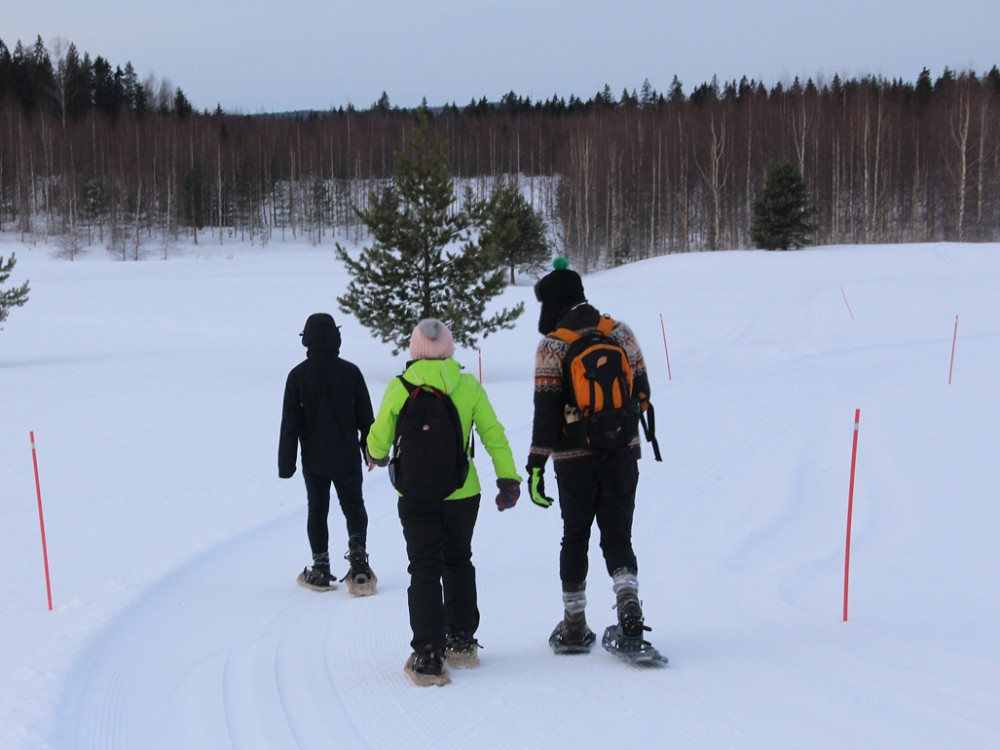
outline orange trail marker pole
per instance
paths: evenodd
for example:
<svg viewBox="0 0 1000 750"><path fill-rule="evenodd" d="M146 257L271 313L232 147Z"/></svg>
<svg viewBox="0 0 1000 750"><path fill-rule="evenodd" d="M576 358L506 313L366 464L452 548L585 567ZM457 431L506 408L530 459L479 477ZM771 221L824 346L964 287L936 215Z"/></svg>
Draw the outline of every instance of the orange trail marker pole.
<svg viewBox="0 0 1000 750"><path fill-rule="evenodd" d="M956 315L955 320L953 338L953 343L951 353L951 360L949 372L948 384L951 385L952 381L953 369L957 337L958 319L958 315Z"/></svg>
<svg viewBox="0 0 1000 750"><path fill-rule="evenodd" d="M665 333L665 329L662 312L660 313L661 331L662 333L668 371L668 380L672 380L672 376L666 337Z"/></svg>
<svg viewBox="0 0 1000 750"><path fill-rule="evenodd" d="M849 491L845 556L843 614L843 621L848 622L848 599L852 524L854 488L860 414L860 409L856 409L855 417Z"/></svg>
<svg viewBox="0 0 1000 750"><path fill-rule="evenodd" d="M855 319L844 290L841 286L842 295L852 320Z"/></svg>
<svg viewBox="0 0 1000 750"><path fill-rule="evenodd" d="M47 552L47 548L42 501L34 435L33 431L30 431L30 438L36 489L37 500L40 524L42 547L48 603L48 608L51 612L53 608L49 566Z"/></svg>

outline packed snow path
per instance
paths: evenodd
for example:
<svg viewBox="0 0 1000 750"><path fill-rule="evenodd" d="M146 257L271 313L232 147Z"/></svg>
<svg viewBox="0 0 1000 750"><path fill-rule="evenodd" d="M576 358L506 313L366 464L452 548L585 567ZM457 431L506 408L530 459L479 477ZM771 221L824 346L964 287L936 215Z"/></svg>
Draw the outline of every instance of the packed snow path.
<svg viewBox="0 0 1000 750"><path fill-rule="evenodd" d="M642 458L635 537L649 637L671 660L666 669L631 669L597 648L588 656L555 657L545 641L561 614L557 571L559 508L541 510L524 496L515 509L499 514L486 493L474 543L480 588L482 667L457 673L446 688L416 688L400 673L408 652L406 556L385 472L366 478L372 563L380 578L378 596L352 600L344 589L317 595L294 584L307 559L302 479L276 480L277 426L284 373L303 355L295 336L308 313L333 307L345 279L326 249L248 249L228 257L142 263L64 262L17 252L33 290L31 302L5 323L2 372L9 394L0 449L19 501L4 502L3 598L13 609L3 620L2 744L14 750L421 748L651 747L780 749L957 747L990 750L1000 745L1000 572L995 548L1000 346L1000 247L938 245L672 256L585 278L590 300L635 327L650 364L664 463ZM519 457L529 443L535 311L527 285L509 288L507 304L526 299L529 311L515 329L484 341L484 382ZM39 611L38 525L25 440L36 430L48 515L57 611ZM362 364L375 399L402 364L344 315L345 356ZM841 622L845 515L854 408L861 408L850 622ZM594 540L587 617L596 631L613 622L612 595ZM955 384L946 385L954 315L962 315ZM664 313L674 378L666 379L659 315ZM334 508L332 554L342 553L343 531ZM478 456L485 486L492 486L489 461ZM458 356L474 372L476 351Z"/></svg>

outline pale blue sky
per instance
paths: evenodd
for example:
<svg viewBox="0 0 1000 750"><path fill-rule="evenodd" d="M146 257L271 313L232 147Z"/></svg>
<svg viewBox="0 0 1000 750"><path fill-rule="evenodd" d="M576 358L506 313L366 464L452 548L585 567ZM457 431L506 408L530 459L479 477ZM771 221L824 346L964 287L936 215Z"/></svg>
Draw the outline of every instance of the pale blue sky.
<svg viewBox="0 0 1000 750"><path fill-rule="evenodd" d="M608 84L617 97L623 89L638 90L645 79L665 93L676 73L687 91L717 75L722 82L746 75L770 85L795 78L876 75L913 81L924 66L936 77L946 67L983 73L1000 61L1000 2L996 0L824 0L707 0L681 5L663 0L375 0L179 0L151 3L140 0L103 0L97 4L66 0L4 1L0 37L12 50L17 40L30 45L39 34L49 47L56 37L75 42L79 49L122 66L130 60L141 78L152 72L182 88L196 109L222 107L247 113L371 105L385 91L394 105L417 106L425 96L429 104L455 103L461 106L484 96L494 101L510 90L537 100L574 94L586 99Z"/></svg>

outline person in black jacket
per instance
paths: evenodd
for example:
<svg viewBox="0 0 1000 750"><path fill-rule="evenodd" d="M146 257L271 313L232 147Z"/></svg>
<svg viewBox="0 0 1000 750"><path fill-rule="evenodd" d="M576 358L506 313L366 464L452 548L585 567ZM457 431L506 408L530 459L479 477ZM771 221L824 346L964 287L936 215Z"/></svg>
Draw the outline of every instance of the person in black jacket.
<svg viewBox="0 0 1000 750"><path fill-rule="evenodd" d="M309 315L301 335L302 345L307 348L307 358L289 372L285 385L278 455L279 478L291 478L296 471L296 448L301 444L302 472L306 488L308 505L307 532L314 564L304 570L305 583L325 588L331 584L328 518L332 483L346 520L348 543L349 578L355 583L367 583L372 577L366 549L368 520L362 493L364 449L368 432L373 420L373 409L365 380L359 368L340 357L341 334L332 316L325 312Z"/></svg>

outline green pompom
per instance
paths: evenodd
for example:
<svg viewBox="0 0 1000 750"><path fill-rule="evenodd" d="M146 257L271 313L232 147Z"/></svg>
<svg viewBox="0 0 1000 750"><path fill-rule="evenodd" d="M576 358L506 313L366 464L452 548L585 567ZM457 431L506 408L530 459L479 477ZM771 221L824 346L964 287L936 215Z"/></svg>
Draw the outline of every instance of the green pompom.
<svg viewBox="0 0 1000 750"><path fill-rule="evenodd" d="M568 260L564 256L560 256L555 258L552 264L555 270L564 270L568 268L569 264Z"/></svg>

